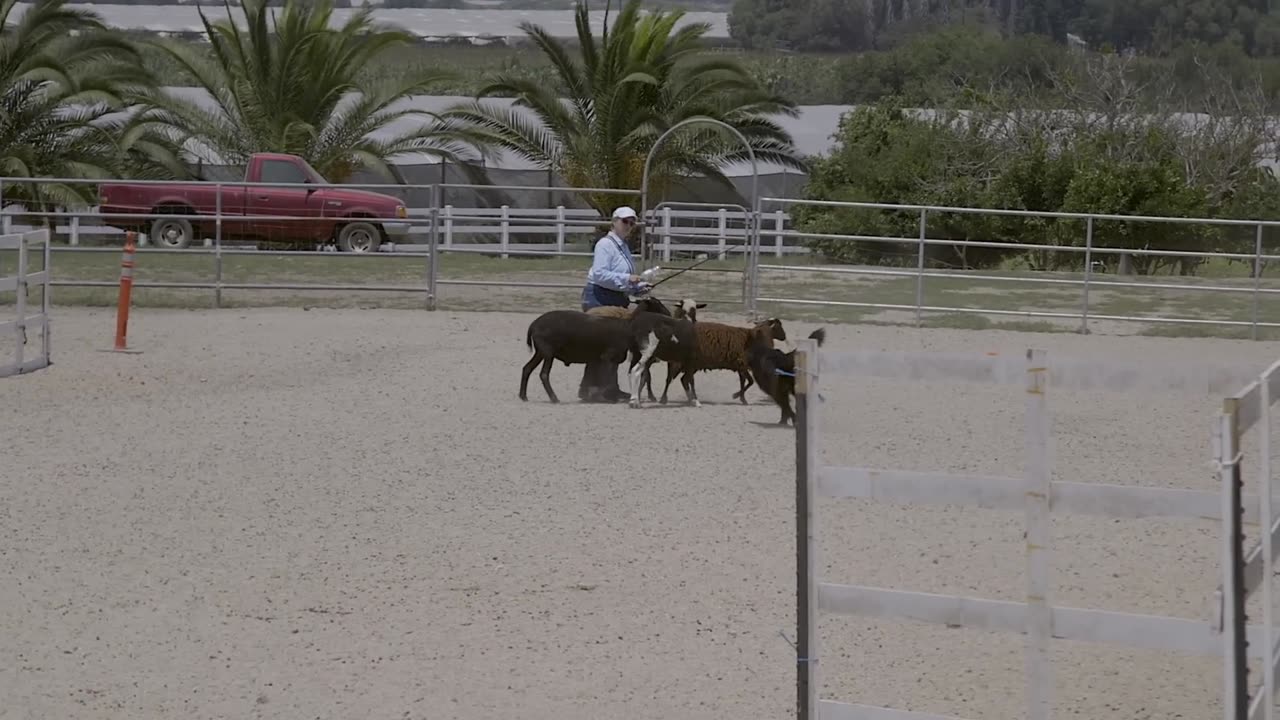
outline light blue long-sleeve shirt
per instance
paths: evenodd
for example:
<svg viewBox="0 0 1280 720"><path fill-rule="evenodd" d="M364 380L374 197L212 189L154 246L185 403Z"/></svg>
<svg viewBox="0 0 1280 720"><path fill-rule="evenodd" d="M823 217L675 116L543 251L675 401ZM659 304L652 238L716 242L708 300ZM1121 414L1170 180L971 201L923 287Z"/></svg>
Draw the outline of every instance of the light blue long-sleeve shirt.
<svg viewBox="0 0 1280 720"><path fill-rule="evenodd" d="M594 246L593 263L587 275L588 282L607 288L624 292L632 291L638 287L629 282L628 276L636 274L630 252L625 242L612 231L599 239Z"/></svg>

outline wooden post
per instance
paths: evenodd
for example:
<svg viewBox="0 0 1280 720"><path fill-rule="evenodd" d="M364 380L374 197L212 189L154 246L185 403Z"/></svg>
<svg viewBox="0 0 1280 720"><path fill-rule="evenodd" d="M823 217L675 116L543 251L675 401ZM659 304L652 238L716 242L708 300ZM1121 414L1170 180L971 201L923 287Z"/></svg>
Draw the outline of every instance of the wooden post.
<svg viewBox="0 0 1280 720"><path fill-rule="evenodd" d="M1046 393L1050 378L1043 350L1026 350L1026 437L1027 465L1025 487L1026 583L1026 622L1025 665L1028 693L1028 720L1049 720L1052 713L1052 691L1053 683L1050 642L1052 635L1052 615L1048 598L1050 590L1050 544L1051 530L1050 509L1052 466L1050 455L1050 424Z"/></svg>
<svg viewBox="0 0 1280 720"><path fill-rule="evenodd" d="M796 542L797 564L797 720L817 720L819 687L817 672L818 655L817 632L817 569L816 514L815 510L818 424L817 367L816 343L809 339L796 354Z"/></svg>

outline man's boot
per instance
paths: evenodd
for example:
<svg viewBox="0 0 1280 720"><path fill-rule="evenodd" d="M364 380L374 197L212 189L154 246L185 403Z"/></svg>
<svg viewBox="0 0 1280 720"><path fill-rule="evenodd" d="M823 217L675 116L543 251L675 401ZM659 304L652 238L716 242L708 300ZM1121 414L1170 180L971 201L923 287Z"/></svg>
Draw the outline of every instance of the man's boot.
<svg viewBox="0 0 1280 720"><path fill-rule="evenodd" d="M603 376L600 381L600 386L603 390L604 396L608 402L629 401L630 395L619 387L618 380L618 369L620 364L610 363L601 363L604 367L600 370Z"/></svg>
<svg viewBox="0 0 1280 720"><path fill-rule="evenodd" d="M596 360L586 364L583 377L579 391L579 398L584 402L615 402L609 389L608 372L611 364L606 361L602 360ZM613 384L616 385L616 379Z"/></svg>

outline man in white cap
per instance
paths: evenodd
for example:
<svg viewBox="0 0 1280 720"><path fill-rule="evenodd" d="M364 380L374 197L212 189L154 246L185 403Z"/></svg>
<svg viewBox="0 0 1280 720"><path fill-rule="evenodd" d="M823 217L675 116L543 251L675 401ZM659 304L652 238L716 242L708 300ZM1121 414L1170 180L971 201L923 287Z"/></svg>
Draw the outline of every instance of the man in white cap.
<svg viewBox="0 0 1280 720"><path fill-rule="evenodd" d="M593 260L582 295L582 311L599 306L610 306L627 307L630 303L628 295L644 292L649 287L636 272L628 240L632 236L636 221L636 213L631 207L621 206L614 210L611 221L611 229L607 234L598 239L594 247Z"/></svg>
<svg viewBox="0 0 1280 720"><path fill-rule="evenodd" d="M637 219L636 212L630 206L622 206L615 209L612 215L610 232L598 239L594 247L593 260L581 298L581 305L584 312L594 307L603 306L627 307L630 303L629 294L640 294L652 287L636 272L628 240L633 236ZM601 361L589 363L585 366L579 392L579 399L603 400L611 402L628 396L618 386L616 365Z"/></svg>

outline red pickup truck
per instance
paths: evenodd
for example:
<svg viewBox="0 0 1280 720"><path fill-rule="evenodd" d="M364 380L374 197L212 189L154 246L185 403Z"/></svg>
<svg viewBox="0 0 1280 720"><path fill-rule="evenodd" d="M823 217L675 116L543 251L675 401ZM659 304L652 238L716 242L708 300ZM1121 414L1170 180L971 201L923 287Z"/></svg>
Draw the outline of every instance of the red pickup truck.
<svg viewBox="0 0 1280 720"><path fill-rule="evenodd" d="M250 158L245 171L244 183L305 183L308 187L279 187L226 184L221 186L222 239L245 239L292 243L335 243L340 251L374 253L382 242L407 234L410 223L388 221L392 218L407 219L407 209L397 197L331 185L300 156L260 152ZM217 185L210 183L107 183L99 185L100 212L108 226L148 233L152 243L163 248L186 248L193 239L215 236L215 216L219 206ZM155 217L111 218L111 214L159 214ZM162 215L194 215L198 218L166 217ZM269 216L304 218L273 220Z"/></svg>

